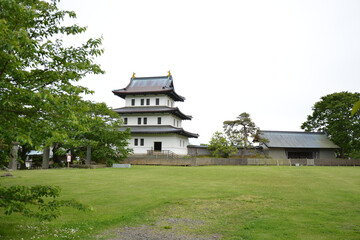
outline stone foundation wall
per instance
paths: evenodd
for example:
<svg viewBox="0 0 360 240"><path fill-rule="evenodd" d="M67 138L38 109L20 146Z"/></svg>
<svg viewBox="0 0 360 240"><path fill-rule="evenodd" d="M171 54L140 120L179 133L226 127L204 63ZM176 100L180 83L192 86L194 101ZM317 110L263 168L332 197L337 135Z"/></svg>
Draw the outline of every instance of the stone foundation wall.
<svg viewBox="0 0 360 240"><path fill-rule="evenodd" d="M198 166L221 165L278 165L278 166L282 165L293 166L297 165L304 166L360 166L360 160L336 159L252 159L230 158L161 158L139 157L132 157L125 160L124 163L136 165L157 165L180 166Z"/></svg>

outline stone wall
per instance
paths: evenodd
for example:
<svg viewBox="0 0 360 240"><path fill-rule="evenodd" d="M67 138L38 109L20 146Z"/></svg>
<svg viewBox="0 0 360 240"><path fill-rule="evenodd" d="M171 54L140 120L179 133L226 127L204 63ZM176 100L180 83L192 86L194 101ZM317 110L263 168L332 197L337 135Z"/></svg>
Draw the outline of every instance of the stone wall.
<svg viewBox="0 0 360 240"><path fill-rule="evenodd" d="M282 165L293 166L297 165L304 166L360 166L360 160L336 159L252 159L230 158L162 158L140 157L136 157L132 157L127 159L123 162L135 165L157 165L180 166L198 166L221 165Z"/></svg>
<svg viewBox="0 0 360 240"><path fill-rule="evenodd" d="M253 158L255 154L259 157L261 155L265 156L266 155L273 159L287 159L287 152L290 151L294 152L299 151L299 152L304 151L312 151L316 152L314 155L315 158L324 159L335 159L335 156L334 149L306 149L308 150L301 149L297 149L275 148L270 148L272 149L265 148L264 150L256 149L251 149L247 150L244 156L244 158ZM210 151L208 150L206 146L191 145L187 145L187 155L191 156L192 157L203 157L205 156L210 157L211 155ZM232 155L234 157L242 157L243 152L241 148L237 153Z"/></svg>
<svg viewBox="0 0 360 240"><path fill-rule="evenodd" d="M189 145L187 147L187 155L191 156L192 157L206 156L208 157L212 156L210 151L207 148L207 146ZM254 149L249 149L244 152L243 151L243 149L239 149L237 153L231 155L234 157L239 157L243 155L244 153L244 156L245 158L253 156L256 154L260 155L264 155L264 152L260 150L256 149L252 148Z"/></svg>

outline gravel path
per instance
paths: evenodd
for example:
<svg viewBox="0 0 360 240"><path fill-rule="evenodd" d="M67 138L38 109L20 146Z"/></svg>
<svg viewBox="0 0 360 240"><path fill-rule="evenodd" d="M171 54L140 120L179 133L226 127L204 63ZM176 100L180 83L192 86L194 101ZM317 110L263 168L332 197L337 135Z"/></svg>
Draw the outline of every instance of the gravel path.
<svg viewBox="0 0 360 240"><path fill-rule="evenodd" d="M102 233L97 237L101 239L116 240L216 240L221 239L221 236L216 234L204 236L192 234L184 233L183 227L195 229L205 224L200 221L196 221L188 219L169 218L159 221L152 226L145 225L137 227L125 227L112 230Z"/></svg>

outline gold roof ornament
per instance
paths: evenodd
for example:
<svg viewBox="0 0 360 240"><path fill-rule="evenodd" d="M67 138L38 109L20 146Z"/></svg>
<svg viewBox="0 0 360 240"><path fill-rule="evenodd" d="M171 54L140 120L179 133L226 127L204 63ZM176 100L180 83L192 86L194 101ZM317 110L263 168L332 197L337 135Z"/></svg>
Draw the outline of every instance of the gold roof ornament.
<svg viewBox="0 0 360 240"><path fill-rule="evenodd" d="M135 72L133 72L132 78L137 78L135 76Z"/></svg>
<svg viewBox="0 0 360 240"><path fill-rule="evenodd" d="M167 76L171 76L171 73L169 69L168 74Z"/></svg>

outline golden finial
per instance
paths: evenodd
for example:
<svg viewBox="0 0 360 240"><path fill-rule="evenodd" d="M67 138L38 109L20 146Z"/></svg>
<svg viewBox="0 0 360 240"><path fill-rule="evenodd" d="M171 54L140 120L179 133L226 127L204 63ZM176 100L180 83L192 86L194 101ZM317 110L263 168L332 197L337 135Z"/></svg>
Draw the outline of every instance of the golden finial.
<svg viewBox="0 0 360 240"><path fill-rule="evenodd" d="M171 73L169 69L168 74L168 76L171 76Z"/></svg>
<svg viewBox="0 0 360 240"><path fill-rule="evenodd" d="M137 78L135 76L135 72L133 72L132 78Z"/></svg>

